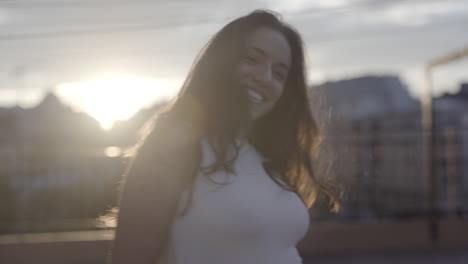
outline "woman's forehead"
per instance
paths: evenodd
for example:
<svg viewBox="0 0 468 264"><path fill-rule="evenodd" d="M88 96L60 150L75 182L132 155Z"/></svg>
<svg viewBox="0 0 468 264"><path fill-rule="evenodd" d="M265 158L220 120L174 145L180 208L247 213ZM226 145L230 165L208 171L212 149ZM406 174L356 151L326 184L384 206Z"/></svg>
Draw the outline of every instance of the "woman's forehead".
<svg viewBox="0 0 468 264"><path fill-rule="evenodd" d="M276 30L265 27L260 27L252 32L246 39L246 50L254 52L259 53L264 56L267 56L272 59L279 63L284 64L284 66L289 67L291 63L291 49L287 39L282 33Z"/></svg>

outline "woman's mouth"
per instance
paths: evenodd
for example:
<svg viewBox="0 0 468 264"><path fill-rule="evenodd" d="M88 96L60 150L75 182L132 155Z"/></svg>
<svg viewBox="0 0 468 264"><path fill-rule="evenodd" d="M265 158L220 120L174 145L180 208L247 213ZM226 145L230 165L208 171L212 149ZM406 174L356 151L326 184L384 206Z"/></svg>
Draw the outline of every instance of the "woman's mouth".
<svg viewBox="0 0 468 264"><path fill-rule="evenodd" d="M265 97L261 94L256 91L252 90L253 89L248 89L247 92L249 99L255 103L259 103L264 101Z"/></svg>

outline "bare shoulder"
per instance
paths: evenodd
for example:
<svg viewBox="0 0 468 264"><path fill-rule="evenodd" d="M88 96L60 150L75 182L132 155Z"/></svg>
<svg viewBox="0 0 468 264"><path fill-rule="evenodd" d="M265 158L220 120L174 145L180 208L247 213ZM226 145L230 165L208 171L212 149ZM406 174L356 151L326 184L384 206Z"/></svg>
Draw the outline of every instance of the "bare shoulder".
<svg viewBox="0 0 468 264"><path fill-rule="evenodd" d="M174 151L186 149L191 147L199 141L201 136L201 133L199 128L193 124L187 121L167 118L162 118L156 122L151 132L148 136L146 140L145 145L150 145L156 147L160 150L167 151Z"/></svg>
<svg viewBox="0 0 468 264"><path fill-rule="evenodd" d="M114 243L113 258L115 264L132 263L154 263L154 259L159 256L165 245L165 238L172 219L177 209L177 204L180 194L183 189L194 166L192 147L197 140L198 136L191 125L181 121L168 119L159 119L155 124L133 158L127 172L123 191L121 195L119 216Z"/></svg>

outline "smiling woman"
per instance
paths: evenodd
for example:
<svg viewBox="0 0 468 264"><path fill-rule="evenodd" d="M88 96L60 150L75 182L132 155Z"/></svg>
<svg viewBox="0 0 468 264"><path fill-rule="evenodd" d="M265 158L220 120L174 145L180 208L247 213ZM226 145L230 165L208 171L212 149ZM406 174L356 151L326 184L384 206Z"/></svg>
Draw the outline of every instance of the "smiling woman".
<svg viewBox="0 0 468 264"><path fill-rule="evenodd" d="M307 232L309 219L308 209L319 195L326 196L334 210L339 207L332 193L317 180L312 161L320 141L320 130L311 113L305 74L306 70L301 37L297 31L281 20L279 15L269 11L257 10L245 16L235 19L218 31L204 47L195 61L177 97L152 116L135 148L124 177L119 205L117 223L111 258L112 264L138 263L143 264L188 264L223 263L264 264L303 263L296 246Z"/></svg>
<svg viewBox="0 0 468 264"><path fill-rule="evenodd" d="M155 101L167 99L176 94L177 90L177 83L165 80L134 78L136 77L122 77L112 79L100 80L78 83L68 83L59 85L55 92L59 97L72 106L75 110L86 112L98 121L103 129L110 129L114 121L127 119L133 115L140 109L154 103Z"/></svg>

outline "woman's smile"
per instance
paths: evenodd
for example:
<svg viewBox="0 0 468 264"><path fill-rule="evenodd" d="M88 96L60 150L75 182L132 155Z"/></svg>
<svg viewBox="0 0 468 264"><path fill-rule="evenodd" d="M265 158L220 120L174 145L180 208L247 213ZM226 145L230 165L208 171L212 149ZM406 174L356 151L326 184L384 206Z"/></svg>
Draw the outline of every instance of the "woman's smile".
<svg viewBox="0 0 468 264"><path fill-rule="evenodd" d="M265 96L260 93L259 92L252 89L248 89L247 91L248 97L252 102L256 103L260 103L264 101L265 100Z"/></svg>

